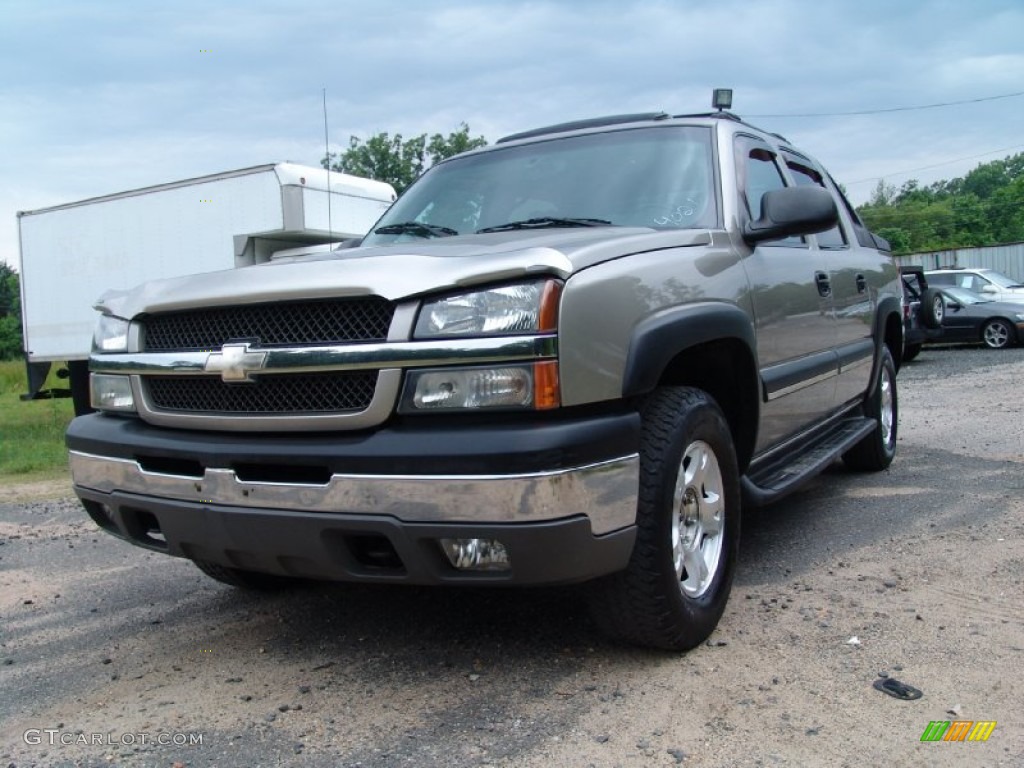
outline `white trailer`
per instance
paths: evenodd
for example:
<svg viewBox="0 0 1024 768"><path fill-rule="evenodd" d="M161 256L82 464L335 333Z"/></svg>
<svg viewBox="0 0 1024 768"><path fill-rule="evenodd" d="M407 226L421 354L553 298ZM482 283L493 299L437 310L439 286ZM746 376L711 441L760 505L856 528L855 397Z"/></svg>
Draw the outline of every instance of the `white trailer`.
<svg viewBox="0 0 1024 768"><path fill-rule="evenodd" d="M85 385L86 364L96 317L92 304L108 289L125 289L149 280L220 270L269 260L276 251L363 236L397 196L390 184L290 163L262 165L133 190L17 214L21 260L21 302L30 397L37 397L52 362L68 360L73 391Z"/></svg>

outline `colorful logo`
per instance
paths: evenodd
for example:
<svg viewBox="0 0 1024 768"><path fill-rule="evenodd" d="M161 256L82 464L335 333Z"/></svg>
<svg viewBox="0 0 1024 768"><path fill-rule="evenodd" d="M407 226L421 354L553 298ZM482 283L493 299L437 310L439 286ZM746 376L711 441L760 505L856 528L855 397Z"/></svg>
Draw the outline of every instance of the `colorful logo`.
<svg viewBox="0 0 1024 768"><path fill-rule="evenodd" d="M997 721L930 721L919 740L928 742L943 741L951 742L976 741L987 741L996 726Z"/></svg>

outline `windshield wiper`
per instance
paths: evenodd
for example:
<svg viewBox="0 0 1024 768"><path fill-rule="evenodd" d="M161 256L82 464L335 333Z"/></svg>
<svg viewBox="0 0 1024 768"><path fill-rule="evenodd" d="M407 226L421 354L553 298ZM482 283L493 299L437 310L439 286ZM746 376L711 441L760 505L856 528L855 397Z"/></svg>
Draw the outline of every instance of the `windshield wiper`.
<svg viewBox="0 0 1024 768"><path fill-rule="evenodd" d="M458 231L447 227L429 224L413 221L409 221L386 225L376 228L373 232L375 234L403 234L414 235L427 238L459 235Z"/></svg>
<svg viewBox="0 0 1024 768"><path fill-rule="evenodd" d="M477 233L486 233L530 229L569 227L592 227L609 225L613 222L604 219L588 218L573 218L539 217L487 227L477 230Z"/></svg>

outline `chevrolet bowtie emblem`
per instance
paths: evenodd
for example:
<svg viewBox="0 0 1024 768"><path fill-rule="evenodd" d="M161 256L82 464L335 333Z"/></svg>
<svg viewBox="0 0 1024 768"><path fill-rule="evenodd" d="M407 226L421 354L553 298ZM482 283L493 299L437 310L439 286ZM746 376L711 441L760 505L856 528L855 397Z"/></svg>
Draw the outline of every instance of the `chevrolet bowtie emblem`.
<svg viewBox="0 0 1024 768"><path fill-rule="evenodd" d="M211 353L208 357L204 367L205 372L220 373L224 382L252 382L251 373L262 369L266 363L267 352L250 351L248 343L237 343L233 344L224 344L220 352Z"/></svg>

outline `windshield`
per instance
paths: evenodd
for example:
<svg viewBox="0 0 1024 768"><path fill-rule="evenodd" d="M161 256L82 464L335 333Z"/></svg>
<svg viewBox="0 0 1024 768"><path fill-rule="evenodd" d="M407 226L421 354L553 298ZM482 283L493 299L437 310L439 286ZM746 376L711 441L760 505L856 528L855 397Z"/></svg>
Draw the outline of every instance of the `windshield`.
<svg viewBox="0 0 1024 768"><path fill-rule="evenodd" d="M982 303L989 303L991 300L966 289L952 287L954 288L942 288L943 292L948 296L963 305L968 305Z"/></svg>
<svg viewBox="0 0 1024 768"><path fill-rule="evenodd" d="M1020 287L1020 283L999 272L991 271L986 271L982 275L993 283L1001 288Z"/></svg>
<svg viewBox="0 0 1024 768"><path fill-rule="evenodd" d="M709 128L686 126L665 126L556 138L454 158L432 168L397 201L362 243L372 245L475 232L578 226L638 226L658 228L709 228L718 222Z"/></svg>

